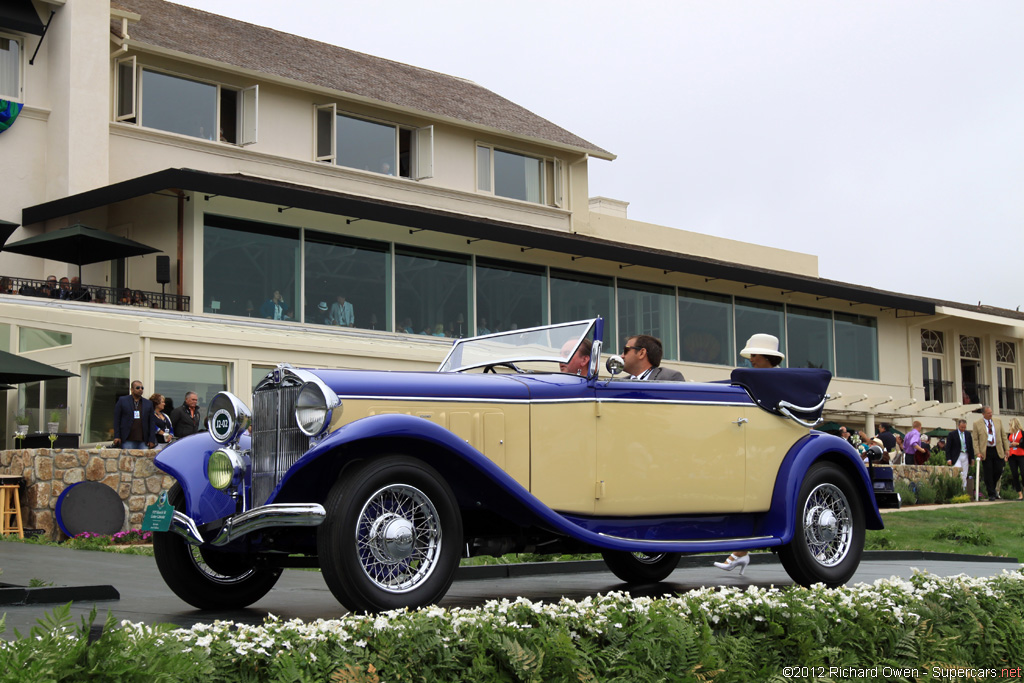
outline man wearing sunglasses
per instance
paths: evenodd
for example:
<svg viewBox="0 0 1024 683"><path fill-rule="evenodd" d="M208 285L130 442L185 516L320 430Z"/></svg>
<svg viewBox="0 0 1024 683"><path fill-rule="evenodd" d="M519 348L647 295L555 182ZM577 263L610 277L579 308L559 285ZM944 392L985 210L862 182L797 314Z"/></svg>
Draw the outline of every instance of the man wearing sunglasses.
<svg viewBox="0 0 1024 683"><path fill-rule="evenodd" d="M667 381L685 381L683 375L675 370L659 367L663 354L663 348L660 340L650 335L638 335L629 338L622 352L625 372L629 373L632 379Z"/></svg>
<svg viewBox="0 0 1024 683"><path fill-rule="evenodd" d="M154 407L151 401L143 396L144 385L138 380L131 382L131 391L130 395L119 398L115 405L114 416L114 435L113 446L125 449L151 449L155 447L155 434Z"/></svg>

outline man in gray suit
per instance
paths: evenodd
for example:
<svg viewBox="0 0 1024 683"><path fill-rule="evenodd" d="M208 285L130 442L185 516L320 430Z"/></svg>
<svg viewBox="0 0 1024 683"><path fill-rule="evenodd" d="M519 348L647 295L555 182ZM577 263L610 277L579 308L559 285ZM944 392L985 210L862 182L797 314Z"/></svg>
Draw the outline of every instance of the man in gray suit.
<svg viewBox="0 0 1024 683"><path fill-rule="evenodd" d="M632 379L668 381L685 381L683 375L675 370L659 367L663 356L663 349L661 341L655 337L648 335L637 335L629 338L622 352L625 372L629 373Z"/></svg>

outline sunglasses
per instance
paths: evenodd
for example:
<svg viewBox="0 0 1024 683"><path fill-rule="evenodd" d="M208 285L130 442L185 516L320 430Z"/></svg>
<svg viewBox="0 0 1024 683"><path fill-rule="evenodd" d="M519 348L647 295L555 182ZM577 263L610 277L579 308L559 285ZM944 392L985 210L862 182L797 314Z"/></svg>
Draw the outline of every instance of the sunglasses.
<svg viewBox="0 0 1024 683"><path fill-rule="evenodd" d="M630 350L639 351L640 347L632 346L627 346L629 345L623 347L622 355L627 355Z"/></svg>

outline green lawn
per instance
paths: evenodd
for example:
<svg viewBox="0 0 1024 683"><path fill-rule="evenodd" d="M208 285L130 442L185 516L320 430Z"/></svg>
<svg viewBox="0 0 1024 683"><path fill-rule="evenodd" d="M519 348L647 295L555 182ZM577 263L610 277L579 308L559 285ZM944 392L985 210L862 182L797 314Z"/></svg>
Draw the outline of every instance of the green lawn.
<svg viewBox="0 0 1024 683"><path fill-rule="evenodd" d="M918 510L910 509L882 514L885 530L867 532L866 548L885 550L915 550L1015 557L1024 562L1024 503L1009 501L998 504L988 505L965 504Z"/></svg>

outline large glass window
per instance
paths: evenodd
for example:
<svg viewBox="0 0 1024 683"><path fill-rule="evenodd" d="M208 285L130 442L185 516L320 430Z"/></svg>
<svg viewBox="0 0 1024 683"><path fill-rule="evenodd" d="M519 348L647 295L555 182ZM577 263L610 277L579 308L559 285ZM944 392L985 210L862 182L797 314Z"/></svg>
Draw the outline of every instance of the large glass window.
<svg viewBox="0 0 1024 683"><path fill-rule="evenodd" d="M217 86L143 68L141 95L141 125L147 127L209 140L217 140Z"/></svg>
<svg viewBox="0 0 1024 683"><path fill-rule="evenodd" d="M118 398L129 393L130 380L129 375L130 370L129 361L124 360L87 366L83 375L85 387L85 418L84 441L90 443L113 440L113 417L115 404Z"/></svg>
<svg viewBox="0 0 1024 683"><path fill-rule="evenodd" d="M878 380L878 353L877 320L871 317L847 314L835 312L836 376L870 380Z"/></svg>
<svg viewBox="0 0 1024 683"><path fill-rule="evenodd" d="M603 277L568 271L564 271L552 269L550 274L551 300L551 323L568 322L602 316L605 320L604 342L607 348L616 349L619 341L613 316L614 306L614 290L611 278Z"/></svg>
<svg viewBox="0 0 1024 683"><path fill-rule="evenodd" d="M479 145L477 149L477 186L479 190L489 192L499 196L539 203L543 201L542 187L543 179L543 161L539 158Z"/></svg>
<svg viewBox="0 0 1024 683"><path fill-rule="evenodd" d="M176 407L184 404L184 397L187 392L193 391L197 393L200 406L205 409L217 393L228 389L228 365L217 363L202 363L173 360L159 360L155 362L156 377L154 390L145 392L147 397L153 393L159 393L171 399Z"/></svg>
<svg viewBox="0 0 1024 683"><path fill-rule="evenodd" d="M676 325L676 304L674 288L636 282L627 281L620 279L618 283L618 329L622 330L623 335L646 334L661 339L663 347L665 359L677 360Z"/></svg>
<svg viewBox="0 0 1024 683"><path fill-rule="evenodd" d="M70 345L72 342L72 334L37 328L27 327L19 327L19 352L25 352L61 346Z"/></svg>
<svg viewBox="0 0 1024 683"><path fill-rule="evenodd" d="M380 330L391 330L390 311L390 244L342 237L308 230L305 237L305 280L306 322L310 323Z"/></svg>
<svg viewBox="0 0 1024 683"><path fill-rule="evenodd" d="M680 339L680 360L688 362L727 365L733 365L733 323L732 300L730 296L680 289L678 298Z"/></svg>
<svg viewBox="0 0 1024 683"><path fill-rule="evenodd" d="M788 339L787 366L795 368L821 368L833 371L833 329L832 312L794 306L787 306L787 335Z"/></svg>
<svg viewBox="0 0 1024 683"><path fill-rule="evenodd" d="M547 285L544 267L478 258L476 264L477 320L476 334L484 334L542 325L547 317Z"/></svg>
<svg viewBox="0 0 1024 683"><path fill-rule="evenodd" d="M207 215L205 219L204 242L204 312L272 319L299 320L300 314L297 304L299 298L299 284L298 275L300 268L299 230L218 216Z"/></svg>
<svg viewBox="0 0 1024 683"><path fill-rule="evenodd" d="M338 114L337 118L336 155L338 165L390 175L397 175L398 150L397 145L396 126L383 124Z"/></svg>
<svg viewBox="0 0 1024 683"><path fill-rule="evenodd" d="M269 374L274 370L276 366L256 365L251 366L251 387L253 389Z"/></svg>
<svg viewBox="0 0 1024 683"><path fill-rule="evenodd" d="M17 412L21 415L28 419L29 432L37 432L42 430L42 412L41 408L42 382L29 382L21 385L18 392L18 405Z"/></svg>
<svg viewBox="0 0 1024 683"><path fill-rule="evenodd" d="M67 378L59 378L38 382L32 382L21 385L18 394L18 413L24 414L28 418L29 432L45 432L47 423L53 422L58 424L58 432L68 431L67 416L67 399L68 383Z"/></svg>
<svg viewBox="0 0 1024 683"><path fill-rule="evenodd" d="M4 323L0 323L0 351L11 352L11 346L10 342L11 334L11 328L10 324Z"/></svg>
<svg viewBox="0 0 1024 683"><path fill-rule="evenodd" d="M778 338L780 350L787 348L783 313L784 309L783 305L767 302L736 298L735 303L735 365L745 367L750 367L749 361L741 357L739 353L751 335L761 333L770 334ZM781 365L785 367L789 364L784 360Z"/></svg>
<svg viewBox="0 0 1024 683"><path fill-rule="evenodd" d="M468 256L431 250L395 247L395 303L397 330L441 337L463 337L472 335L470 309L471 294L470 277L470 260Z"/></svg>
<svg viewBox="0 0 1024 683"><path fill-rule="evenodd" d="M18 101L22 100L21 83L21 56L22 48L20 40L12 37L0 36L0 99L6 99Z"/></svg>

